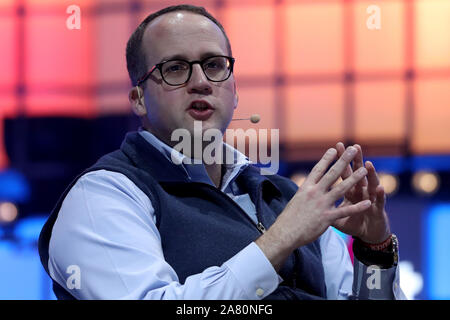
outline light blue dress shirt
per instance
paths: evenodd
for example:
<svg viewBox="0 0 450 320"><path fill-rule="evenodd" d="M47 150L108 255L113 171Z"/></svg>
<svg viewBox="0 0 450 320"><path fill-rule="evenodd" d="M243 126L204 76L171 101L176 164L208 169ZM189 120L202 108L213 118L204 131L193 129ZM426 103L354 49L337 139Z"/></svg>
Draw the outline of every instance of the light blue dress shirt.
<svg viewBox="0 0 450 320"><path fill-rule="evenodd" d="M221 265L209 267L201 273L189 276L183 284L179 283L176 272L164 259L160 235L155 225L154 209L150 200L136 185L123 174L105 170L97 170L83 175L72 188L63 202L50 239L48 264L51 277L78 299L262 299L274 291L282 280L258 246L253 242ZM346 245L342 238L330 227L319 237L328 299L347 299L352 293L359 298L400 299L406 298L399 287L399 271L397 267L378 270L379 282L373 281L373 272L368 272L367 267L358 261L352 266ZM256 210L248 194L241 193L234 179L251 162L241 153L225 143L225 150L236 155L236 163L226 166L220 189L238 204L255 222ZM150 133L141 129L140 134L171 161L171 155L181 160L184 156L163 143ZM181 164L193 181L201 181L213 185L203 165L193 164Z"/></svg>

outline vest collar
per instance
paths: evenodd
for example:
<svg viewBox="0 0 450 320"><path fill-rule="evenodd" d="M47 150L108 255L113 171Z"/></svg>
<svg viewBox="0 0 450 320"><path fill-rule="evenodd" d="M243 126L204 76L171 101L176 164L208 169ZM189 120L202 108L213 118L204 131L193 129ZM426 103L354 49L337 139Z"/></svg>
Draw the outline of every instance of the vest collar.
<svg viewBox="0 0 450 320"><path fill-rule="evenodd" d="M161 183L169 182L188 183L193 182L182 165L175 164L137 132L128 132L120 148L131 160L136 166L141 168L148 172L154 179ZM252 165L248 165L236 178L236 182L251 195L256 195L259 188L261 188L263 197L268 191L271 195L281 197L281 192L271 181L267 176L261 175L258 168Z"/></svg>
<svg viewBox="0 0 450 320"><path fill-rule="evenodd" d="M181 165L177 165L170 161L155 147L147 141L137 132L128 132L120 148L136 166L145 170L155 179L160 182L190 182L190 178L185 170Z"/></svg>

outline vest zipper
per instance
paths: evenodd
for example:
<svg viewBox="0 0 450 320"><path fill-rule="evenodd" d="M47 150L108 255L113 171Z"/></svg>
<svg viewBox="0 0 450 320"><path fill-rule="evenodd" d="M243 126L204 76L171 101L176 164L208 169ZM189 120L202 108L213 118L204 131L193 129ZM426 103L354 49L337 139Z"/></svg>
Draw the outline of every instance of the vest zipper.
<svg viewBox="0 0 450 320"><path fill-rule="evenodd" d="M217 188L205 183L201 182L190 182L191 184L195 184L205 186L211 190L215 192L221 197L232 203L232 204L238 211L242 212L245 217L251 224L255 225L257 230L263 235L266 231L265 227L260 220L260 214L259 216L260 208L259 203L255 203L256 213L256 217L258 221L256 224L241 207L235 202L222 192L218 192ZM294 264L292 277L293 279L292 283L293 289L297 289L297 270L299 259L300 259L298 249L294 250ZM257 198L259 199L262 191L260 186ZM292 297L295 297L290 292L286 292Z"/></svg>
<svg viewBox="0 0 450 320"><path fill-rule="evenodd" d="M265 233L266 229L262 222L261 221L262 219L260 215L261 213L261 209L260 202L262 191L262 185L259 185L257 192L256 203L255 202L256 216L258 222L257 225L258 230L263 234Z"/></svg>
<svg viewBox="0 0 450 320"><path fill-rule="evenodd" d="M261 218L260 215L261 209L259 200L261 199L262 189L262 185L260 185L257 191L257 204L255 204L255 205L257 212L257 216L258 222L257 226L261 233L264 233L266 230L264 226L261 222ZM298 264L300 259L298 249L294 249L294 263L292 275L292 283L293 289L297 289L297 272ZM289 292L289 294L293 295Z"/></svg>
<svg viewBox="0 0 450 320"><path fill-rule="evenodd" d="M266 229L263 224L259 221L257 224L257 229L263 234L265 233Z"/></svg>
<svg viewBox="0 0 450 320"><path fill-rule="evenodd" d="M234 201L228 196L226 195L222 192L218 192L216 188L206 183L200 182L191 182L189 183L205 186L218 194L227 201L230 201L234 207L238 209L238 211L241 211L247 220L251 222L251 224L255 226L258 231L262 234L264 234L266 230L265 226L264 226L260 220L258 212L257 204L255 204L256 211L256 217L258 221L256 224L241 207Z"/></svg>

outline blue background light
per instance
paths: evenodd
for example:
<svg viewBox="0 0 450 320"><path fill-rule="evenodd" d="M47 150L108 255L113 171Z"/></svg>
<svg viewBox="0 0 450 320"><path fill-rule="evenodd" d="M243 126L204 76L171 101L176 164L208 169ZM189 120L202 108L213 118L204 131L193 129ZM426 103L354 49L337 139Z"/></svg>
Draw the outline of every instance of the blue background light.
<svg viewBox="0 0 450 320"><path fill-rule="evenodd" d="M433 205L425 215L424 227L426 228L425 233L425 242L423 247L425 254L423 255L426 275L426 281L425 286L427 293L428 299L450 299L450 214L450 203Z"/></svg>
<svg viewBox="0 0 450 320"><path fill-rule="evenodd" d="M20 172L13 170L6 170L4 171L0 171L0 201L23 202L28 200L30 196L30 188L28 183L26 179Z"/></svg>

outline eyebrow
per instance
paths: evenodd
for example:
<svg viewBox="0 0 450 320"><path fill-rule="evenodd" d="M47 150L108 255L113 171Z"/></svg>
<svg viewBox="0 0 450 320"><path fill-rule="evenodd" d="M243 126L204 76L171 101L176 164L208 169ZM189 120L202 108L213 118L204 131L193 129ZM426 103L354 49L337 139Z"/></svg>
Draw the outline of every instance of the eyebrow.
<svg viewBox="0 0 450 320"><path fill-rule="evenodd" d="M180 59L188 61L190 60L184 55L182 54L174 54L176 55L166 56L161 59L161 63L162 62L175 59ZM200 60L202 60L208 57L215 56L220 56L224 55L223 53L215 52L207 52L203 54L202 54L200 58Z"/></svg>

